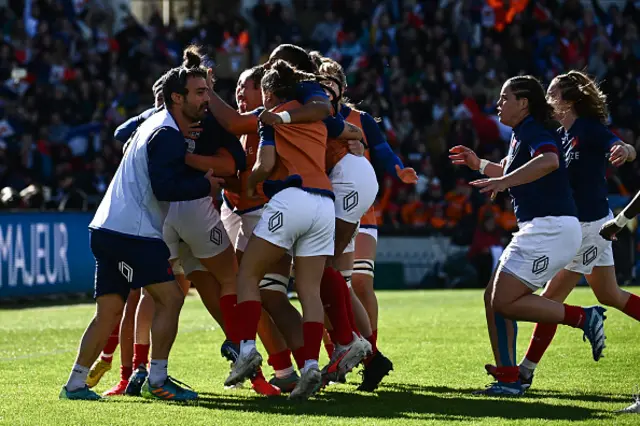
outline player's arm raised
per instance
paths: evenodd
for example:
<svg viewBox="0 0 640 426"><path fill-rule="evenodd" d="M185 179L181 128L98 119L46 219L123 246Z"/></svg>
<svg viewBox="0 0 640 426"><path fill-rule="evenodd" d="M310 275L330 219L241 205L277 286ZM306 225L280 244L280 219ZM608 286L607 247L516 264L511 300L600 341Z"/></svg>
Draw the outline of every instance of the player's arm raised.
<svg viewBox="0 0 640 426"><path fill-rule="evenodd" d="M201 177L192 177L186 173L185 156L185 146L182 135L177 130L170 128L161 128L150 137L147 147L149 176L152 190L158 201L183 201L203 198L215 193L225 180L212 177L210 172Z"/></svg>
<svg viewBox="0 0 640 426"><path fill-rule="evenodd" d="M500 164L495 163L479 158L474 151L467 147L462 145L452 147L449 151L449 157L454 165L465 165L471 169L479 171L486 176L493 178L502 176L504 172L502 161Z"/></svg>
<svg viewBox="0 0 640 426"><path fill-rule="evenodd" d="M599 234L605 239L610 241L617 240L616 235L635 217L640 213L640 192L638 192L632 200L615 218L604 223L601 228Z"/></svg>
<svg viewBox="0 0 640 426"><path fill-rule="evenodd" d="M254 133L257 131L258 125L258 116L252 112L244 113L239 112L230 106L223 100L219 96L215 91L211 90L209 92L209 108L211 112L221 125L229 132L235 135L240 135Z"/></svg>
<svg viewBox="0 0 640 426"><path fill-rule="evenodd" d="M372 116L366 113L361 113L361 123L368 142L372 160L377 166L385 169L387 173L397 176L403 183L410 184L415 184L418 180L417 174L413 168L405 167L399 157L393 151L391 147L386 140L378 124Z"/></svg>

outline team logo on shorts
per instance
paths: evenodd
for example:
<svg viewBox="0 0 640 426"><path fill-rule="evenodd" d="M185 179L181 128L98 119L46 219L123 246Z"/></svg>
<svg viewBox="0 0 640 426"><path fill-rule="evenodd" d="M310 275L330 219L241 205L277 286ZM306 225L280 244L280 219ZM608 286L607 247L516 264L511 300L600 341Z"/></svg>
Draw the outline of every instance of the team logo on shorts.
<svg viewBox="0 0 640 426"><path fill-rule="evenodd" d="M348 212L354 209L358 204L358 192L356 191L351 191L350 193L346 195L343 199L343 209Z"/></svg>
<svg viewBox="0 0 640 426"><path fill-rule="evenodd" d="M536 274L540 274L544 272L548 269L549 263L549 257L545 255L545 256L540 257L533 262L532 273L538 275Z"/></svg>
<svg viewBox="0 0 640 426"><path fill-rule="evenodd" d="M277 212L271 216L268 222L268 228L270 232L274 232L280 229L283 225L283 214L279 211Z"/></svg>
<svg viewBox="0 0 640 426"><path fill-rule="evenodd" d="M124 277L126 279L128 283L132 283L133 279L133 268L124 262L122 261L118 263L118 267L120 272Z"/></svg>
<svg viewBox="0 0 640 426"><path fill-rule="evenodd" d="M221 245L222 241L222 234L221 230L217 227L214 227L210 232L210 241L212 242L216 245Z"/></svg>
<svg viewBox="0 0 640 426"><path fill-rule="evenodd" d="M597 257L598 251L596 246L591 246L583 255L583 265L586 266L593 262Z"/></svg>

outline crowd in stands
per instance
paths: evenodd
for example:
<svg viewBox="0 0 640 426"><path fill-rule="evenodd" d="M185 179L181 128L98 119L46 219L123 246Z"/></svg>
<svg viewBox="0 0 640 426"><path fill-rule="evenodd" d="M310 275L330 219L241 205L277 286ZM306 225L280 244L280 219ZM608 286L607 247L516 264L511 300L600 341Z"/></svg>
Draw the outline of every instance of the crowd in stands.
<svg viewBox="0 0 640 426"><path fill-rule="evenodd" d="M412 188L389 176L380 176L381 188L377 205L382 226L408 232L443 232L459 243L471 246L471 253L487 253L487 248L500 243L516 225L508 198L502 195L493 203L466 184L475 174L452 166L447 157L448 148L462 143L473 148L482 156L497 162L504 156L511 131L498 123L494 108L502 83L510 76L526 73L536 75L547 84L554 75L569 69L584 69L597 77L608 96L612 128L622 139L640 149L640 2L629 0L622 10L614 6L604 10L596 0L586 7L578 0L503 1L499 0L308 0L295 2L296 10L260 0L252 10L231 12L223 7L212 8L198 18L189 17L179 27L173 19L166 26L157 12L145 23L130 16L117 26L110 11L102 2L61 0L10 0L8 8L0 10L3 38L0 44L0 184L0 203L6 207L62 208L92 208L104 193L120 159L121 148L112 138L114 127L152 104L151 85L162 72L179 62L182 48L189 43L204 45L213 61L228 52L262 60L280 43L297 43L340 61L348 75L348 97L380 120L380 124L394 150L419 173L419 184ZM640 189L640 168L637 162L609 172L611 192L626 195ZM233 104L234 79L219 77L215 88ZM303 28L297 16L314 14L313 25Z"/></svg>

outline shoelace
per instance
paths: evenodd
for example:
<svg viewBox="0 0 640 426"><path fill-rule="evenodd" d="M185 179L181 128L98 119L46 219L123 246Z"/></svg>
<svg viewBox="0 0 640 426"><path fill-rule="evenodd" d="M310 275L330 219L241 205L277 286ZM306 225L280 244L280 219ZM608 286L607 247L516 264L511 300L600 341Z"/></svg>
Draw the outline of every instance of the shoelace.
<svg viewBox="0 0 640 426"><path fill-rule="evenodd" d="M193 388L183 382L180 381L170 376L168 376L168 379L175 384L178 384L187 388L193 391Z"/></svg>

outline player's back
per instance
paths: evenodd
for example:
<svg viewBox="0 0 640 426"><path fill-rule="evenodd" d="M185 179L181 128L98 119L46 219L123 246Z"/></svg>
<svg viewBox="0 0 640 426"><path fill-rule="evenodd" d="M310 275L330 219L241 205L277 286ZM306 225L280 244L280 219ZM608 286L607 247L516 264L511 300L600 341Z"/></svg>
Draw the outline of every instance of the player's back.
<svg viewBox="0 0 640 426"><path fill-rule="evenodd" d="M166 109L154 114L142 123L132 137L130 146L123 158L102 200L90 225L94 229L100 229L137 237L162 239L162 226L170 203L157 200L153 192L149 175L148 141L153 136L162 132L179 132L177 125Z"/></svg>
<svg viewBox="0 0 640 426"><path fill-rule="evenodd" d="M327 142L327 130L325 125L321 122L304 124L291 124L280 126L275 126L273 135L277 156L276 165L268 181L264 185L265 196L271 197L280 190L288 186L299 186L306 191L324 194L333 197L331 185L325 171L325 157ZM301 104L295 100L276 107L273 112L279 112L298 108ZM264 134L268 126L263 126L260 132Z"/></svg>

